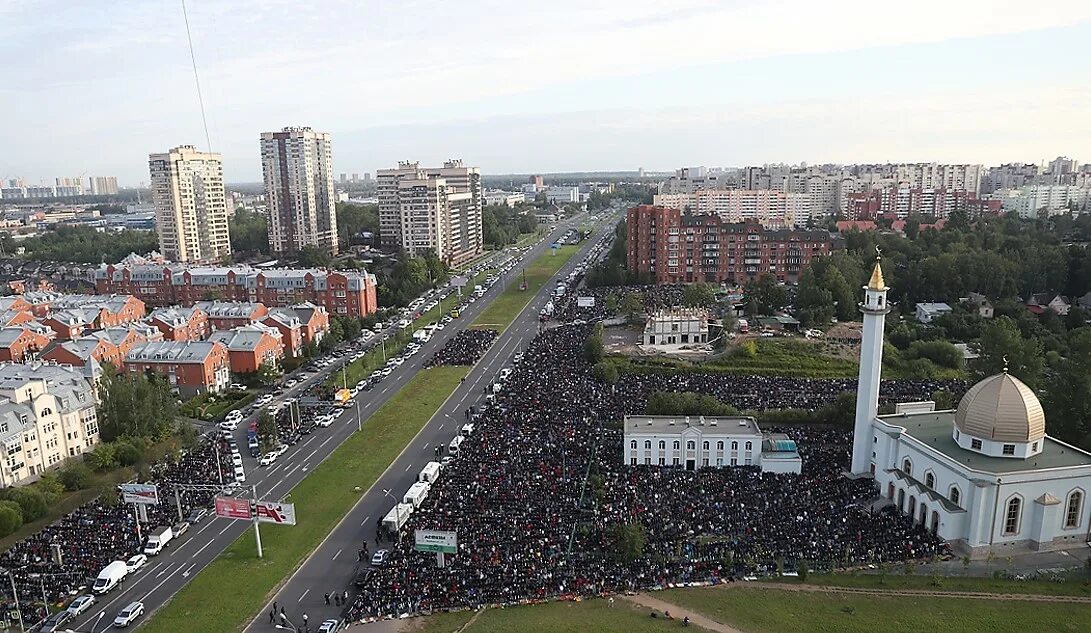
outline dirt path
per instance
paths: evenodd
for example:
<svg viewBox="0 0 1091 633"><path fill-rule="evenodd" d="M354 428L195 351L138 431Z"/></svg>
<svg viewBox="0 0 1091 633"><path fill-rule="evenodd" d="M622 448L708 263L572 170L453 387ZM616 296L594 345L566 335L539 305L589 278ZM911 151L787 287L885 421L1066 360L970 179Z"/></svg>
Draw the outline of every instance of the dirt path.
<svg viewBox="0 0 1091 633"><path fill-rule="evenodd" d="M739 630L711 619L694 611L685 609L677 605L656 598L649 594L642 593L634 595L622 595L618 597L631 603L661 612L671 611L675 620L680 620L686 616L690 617L690 622L696 626L718 633L744 633Z"/></svg>

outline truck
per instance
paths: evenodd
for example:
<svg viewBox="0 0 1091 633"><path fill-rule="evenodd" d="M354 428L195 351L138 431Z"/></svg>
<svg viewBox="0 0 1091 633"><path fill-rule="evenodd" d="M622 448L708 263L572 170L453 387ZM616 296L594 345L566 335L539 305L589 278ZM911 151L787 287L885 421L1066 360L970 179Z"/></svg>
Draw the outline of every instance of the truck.
<svg viewBox="0 0 1091 633"><path fill-rule="evenodd" d="M749 333L749 325L746 319L739 319L737 323L738 331L743 334Z"/></svg>
<svg viewBox="0 0 1091 633"><path fill-rule="evenodd" d="M97 577L92 587L93 593L101 595L107 593L119 585L124 578L128 574L128 569L124 561L113 561L102 570Z"/></svg>
<svg viewBox="0 0 1091 633"><path fill-rule="evenodd" d="M382 524L383 528L390 532L397 532L405 525L413 511L413 507L411 504L399 503L391 509L383 519Z"/></svg>
<svg viewBox="0 0 1091 633"><path fill-rule="evenodd" d="M424 482L415 482L403 496L403 503L412 505L415 508L419 508L428 495L431 484Z"/></svg>
<svg viewBox="0 0 1091 633"><path fill-rule="evenodd" d="M172 528L169 526L161 526L152 531L149 536L143 551L147 555L151 556L159 554L173 538Z"/></svg>
<svg viewBox="0 0 1091 633"><path fill-rule="evenodd" d="M335 393L334 400L335 406L346 407L350 405L351 403L352 394L350 390L342 388Z"/></svg>
<svg viewBox="0 0 1091 633"><path fill-rule="evenodd" d="M417 482L426 482L430 484L435 482L438 478L440 473L440 463L435 461L429 461L417 476Z"/></svg>

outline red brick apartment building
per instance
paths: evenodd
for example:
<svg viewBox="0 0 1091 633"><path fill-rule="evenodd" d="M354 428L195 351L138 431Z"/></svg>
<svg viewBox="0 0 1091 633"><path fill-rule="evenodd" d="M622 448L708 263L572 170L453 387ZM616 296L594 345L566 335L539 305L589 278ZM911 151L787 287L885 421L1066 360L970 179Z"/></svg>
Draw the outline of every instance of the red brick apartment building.
<svg viewBox="0 0 1091 633"><path fill-rule="evenodd" d="M828 231L800 229L767 230L757 223L727 223L715 215L687 215L676 209L646 205L629 208L627 216L627 262L630 270L651 277L657 283L687 283L698 282L743 284L768 272L783 282L796 282L812 258L829 254L834 245Z"/></svg>
<svg viewBox="0 0 1091 633"><path fill-rule="evenodd" d="M211 332L208 314L198 306L184 307L172 307L158 308L152 311L147 320L153 326L162 332L164 339L173 341L204 340Z"/></svg>
<svg viewBox="0 0 1091 633"><path fill-rule="evenodd" d="M154 372L165 377L172 388L185 398L206 393L223 391L230 385L230 363L227 349L222 343L207 341L165 341L140 344L132 348L124 358L124 370L130 373Z"/></svg>
<svg viewBox="0 0 1091 633"><path fill-rule="evenodd" d="M366 272L313 269L258 269L245 266L223 267L208 267L144 262L141 258L129 257L123 262L113 265L104 265L95 271L93 276L98 292L133 294L151 306L192 305L198 302L211 300L260 303L270 307L284 307L303 302L312 302L325 308L331 315L362 317L370 315L378 309L375 277Z"/></svg>

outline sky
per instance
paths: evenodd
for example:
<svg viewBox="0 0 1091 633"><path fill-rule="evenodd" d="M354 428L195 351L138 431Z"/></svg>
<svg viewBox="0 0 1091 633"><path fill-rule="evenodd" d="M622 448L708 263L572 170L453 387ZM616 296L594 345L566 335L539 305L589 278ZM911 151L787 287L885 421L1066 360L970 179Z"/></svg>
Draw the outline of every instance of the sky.
<svg viewBox="0 0 1091 633"><path fill-rule="evenodd" d="M862 0L599 0L552 0L548 3L483 0L440 2L417 0L185 0L209 129L206 141L180 0L0 0L0 55L6 69L0 87L0 177L50 182L54 176L117 175L124 186L147 181L147 155L187 143L222 153L228 182L260 182L259 134L291 125L332 133L335 173L371 172L407 159L432 164L458 157L488 173L674 169L686 165L735 166L773 162L1038 162L1064 155L1091 162L1091 88L1087 42L1091 41L1091 1L919 0L905 4Z"/></svg>

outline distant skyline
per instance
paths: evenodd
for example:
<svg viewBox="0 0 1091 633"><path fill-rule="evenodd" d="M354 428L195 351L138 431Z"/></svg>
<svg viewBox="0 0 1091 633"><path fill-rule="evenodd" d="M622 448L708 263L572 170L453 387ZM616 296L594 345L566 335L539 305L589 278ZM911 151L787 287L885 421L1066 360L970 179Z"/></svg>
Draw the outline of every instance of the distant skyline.
<svg viewBox="0 0 1091 633"><path fill-rule="evenodd" d="M260 182L259 133L297 125L331 133L335 174L372 172L408 159L430 164L459 157L489 173L637 170L666 171L685 165L732 166L773 162L1042 162L1062 154L1091 163L1091 86L1086 73L1086 42L1091 41L1091 3L1066 0L1032 3L1001 0L919 1L905 6L859 1L633 0L599 3L558 0L542 5L482 0L361 4L347 0L187 1L212 143L209 149L201 122L180 3L126 0L74 3L57 0L8 0L0 5L0 54L7 64L0 100L7 106L0 131L0 178L23 177L34 184L61 176L116 175L124 187L148 181L147 155L187 143L223 154L225 181Z"/></svg>

